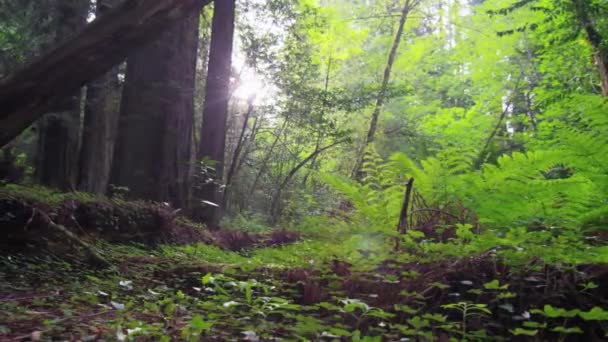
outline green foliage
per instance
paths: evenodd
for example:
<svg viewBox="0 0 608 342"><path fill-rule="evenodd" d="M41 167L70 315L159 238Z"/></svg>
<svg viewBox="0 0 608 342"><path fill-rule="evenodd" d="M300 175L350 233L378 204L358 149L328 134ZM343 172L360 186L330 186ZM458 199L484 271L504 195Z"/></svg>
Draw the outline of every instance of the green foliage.
<svg viewBox="0 0 608 342"><path fill-rule="evenodd" d="M264 219L258 216L245 216L240 214L232 217L228 217L223 220L221 224L222 227L250 232L270 232L273 228L267 225L264 221Z"/></svg>
<svg viewBox="0 0 608 342"><path fill-rule="evenodd" d="M599 74L592 60L608 36L607 7L600 1L499 0L422 2L411 14L395 62L374 141L365 152L361 181L349 179L381 87L379 81L394 34L398 1L300 1L243 2L243 11L257 14L239 18L238 27L247 64L272 85L272 96L256 107L259 131L248 130L247 153L233 182L227 217L221 226L254 233L269 231L268 216L280 215L285 228L301 232L304 240L288 245L235 252L204 243L158 246L99 244L120 267L102 272L84 270L52 255L31 259L11 255L0 258L1 275L13 277L0 285L1 292L21 290L28 296L14 295L0 305L0 334L28 322L36 322L50 338L56 336L85 339L150 340L351 340L355 341L459 339L463 340L518 339L558 340L596 337L605 332L608 319L601 280L588 275L588 265L608 264L605 236L608 225L608 101L600 95ZM145 222L153 228L162 221L149 214L162 204L125 201L129 188L114 187L112 199L75 192L64 194L44 188L2 185L0 196L56 209L73 202L106 205L123 214L124 222L103 211L89 222L93 229L116 232ZM1 0L15 9L13 18L0 9L1 75L33 54L47 37L31 38L48 24L30 25L38 15L33 5ZM397 228L407 180L414 178L414 189L406 234L398 235ZM198 161L194 187L218 181L214 161ZM599 46L591 45L586 25L592 25L605 39ZM345 143L306 159L322 147L342 139ZM16 215L2 212L0 223L10 222ZM590 19L585 25L580 16L587 13ZM49 297L29 298L46 291ZM25 168L25 156L16 161Z"/></svg>

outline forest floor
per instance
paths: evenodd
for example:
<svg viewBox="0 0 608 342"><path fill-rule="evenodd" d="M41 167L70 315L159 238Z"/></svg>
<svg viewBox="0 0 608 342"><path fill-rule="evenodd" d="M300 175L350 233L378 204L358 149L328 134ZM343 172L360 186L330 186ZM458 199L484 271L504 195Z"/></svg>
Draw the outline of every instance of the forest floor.
<svg viewBox="0 0 608 342"><path fill-rule="evenodd" d="M605 340L608 332L608 265L604 263L550 263L523 253L521 249L504 246L449 256L436 251L443 250L465 251L467 247L457 240L423 250L407 244L397 253L381 234L352 230L347 223L323 228L330 221L318 221L313 230L303 230L301 236L284 231L255 234L231 231L220 234L208 232L200 242L191 244L90 242L109 263L111 267L99 267L46 249L24 252L3 250L0 257L0 341L57 340L89 341L258 340L396 341L401 340L575 340L596 341ZM7 205L35 203L12 197ZM8 217L14 222L19 214Z"/></svg>

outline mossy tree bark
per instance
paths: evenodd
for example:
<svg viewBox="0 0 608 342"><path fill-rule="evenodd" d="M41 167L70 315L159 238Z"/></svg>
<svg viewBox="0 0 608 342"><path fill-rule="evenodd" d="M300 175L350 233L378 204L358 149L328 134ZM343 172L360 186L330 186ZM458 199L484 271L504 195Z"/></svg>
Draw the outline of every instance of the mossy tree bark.
<svg viewBox="0 0 608 342"><path fill-rule="evenodd" d="M0 147L7 144L46 112L57 102L72 94L85 84L102 75L125 59L127 55L153 40L174 23L199 11L202 6L208 4L211 0L126 0L109 13L87 25L83 31L40 57L21 70L8 77L0 80Z"/></svg>
<svg viewBox="0 0 608 342"><path fill-rule="evenodd" d="M118 79L119 67L115 66L107 73L87 84L87 88L80 156L78 189L87 192L102 194L107 191L116 136L120 105L120 95L121 87ZM96 14L101 17L109 12L119 2L115 0L98 0Z"/></svg>
<svg viewBox="0 0 608 342"><path fill-rule="evenodd" d="M177 23L163 33L160 38L135 52L128 57L126 78L122 98L118 137L112 170L112 184L129 187L129 197L169 202L175 207L186 207L188 202L189 192L191 143L194 108L194 86L199 18L198 11Z"/></svg>
<svg viewBox="0 0 608 342"><path fill-rule="evenodd" d="M80 128L80 92L77 88L73 93L66 96L52 108L50 112L46 113L38 123L37 127L38 137L38 144L36 156L36 172L37 180L42 184L64 190L71 190L75 188L78 171L78 159ZM75 32L81 30L86 24L86 19L89 8L89 1L83 0L76 1L57 0L50 2L52 19L56 26L55 41L57 43L66 39Z"/></svg>

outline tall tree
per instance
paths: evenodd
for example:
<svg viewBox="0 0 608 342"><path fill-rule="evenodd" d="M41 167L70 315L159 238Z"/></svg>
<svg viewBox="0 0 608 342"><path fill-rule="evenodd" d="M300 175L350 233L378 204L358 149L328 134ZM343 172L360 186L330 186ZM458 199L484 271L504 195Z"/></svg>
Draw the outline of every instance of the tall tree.
<svg viewBox="0 0 608 342"><path fill-rule="evenodd" d="M601 84L601 87L603 96L608 96L608 38L601 33L594 21L592 13L596 15L604 20L606 15L608 15L608 11L604 4L604 10L598 3L595 6L591 5L592 1L584 0L571 0L574 7L574 13L579 26L584 30L587 40L592 47L594 55L594 61L597 67Z"/></svg>
<svg viewBox="0 0 608 342"><path fill-rule="evenodd" d="M177 207L186 207L189 196L189 168L194 108L194 86L199 18L198 11L193 11L190 16L175 24L163 33L160 38L129 56L127 62L127 70L122 98L118 137L112 169L112 184L129 187L130 197L161 201L166 201Z"/></svg>
<svg viewBox="0 0 608 342"><path fill-rule="evenodd" d="M242 126L238 137L236 141L236 144L229 167L226 178L224 192L222 200L222 208L226 209L229 193L230 188L232 184L232 180L238 171L239 167L239 160L243 148L246 143L247 139L245 135L248 125L249 120L254 110L254 106L255 96L251 96L248 100L248 104L246 113L244 114ZM255 129L255 124L252 131L252 133Z"/></svg>
<svg viewBox="0 0 608 342"><path fill-rule="evenodd" d="M88 84L87 89L82 138L82 144L80 152L79 177L78 190L94 193L104 193L108 186L114 149L119 112L120 96L120 86L118 80L118 65L104 75ZM97 0L96 16L103 16L119 1L115 0Z"/></svg>
<svg viewBox="0 0 608 342"><path fill-rule="evenodd" d="M172 24L191 14L210 2L210 0L126 0L107 14L91 23L81 32L74 37L41 56L21 70L0 80L0 146L4 146L32 124L59 99L68 96L85 84L100 76L125 59L128 54L156 38Z"/></svg>
<svg viewBox="0 0 608 342"><path fill-rule="evenodd" d="M322 147L316 147L314 151L307 156L302 160L297 163L294 167L290 169L286 176L283 178L278 187L272 198L270 211L271 215L271 223L276 224L281 214L282 208L280 203L283 191L291 181L298 171L301 169L318 155L323 152L349 140L350 139L342 139Z"/></svg>
<svg viewBox="0 0 608 342"><path fill-rule="evenodd" d="M366 138L357 158L353 171L353 175L356 179L361 177L361 168L365 151L368 146L374 141L379 117L386 99L391 73L404 30L404 27L408 16L411 10L420 3L420 0L406 0L402 8L398 27L388 58L385 68L382 82L374 108L371 119L370 124Z"/></svg>
<svg viewBox="0 0 608 342"><path fill-rule="evenodd" d="M216 0L214 6L206 88L205 99L203 110L203 122L199 153L199 158L213 161L216 181L202 184L200 196L203 201L210 202L216 205L207 205L195 215L211 226L217 226L223 214L223 208L221 208L222 196L222 190L218 183L223 179L226 137L226 129L230 92L230 82L234 34L235 0Z"/></svg>
<svg viewBox="0 0 608 342"><path fill-rule="evenodd" d="M63 190L74 189L76 185L77 174L80 128L80 91L76 90L75 92L59 100L51 110L39 121L37 129L38 133L38 146L36 156L36 173L37 179L41 184L58 188ZM56 25L55 43L61 42L75 32L79 31L85 25L89 7L89 1L85 0L74 1L56 0L51 3L51 14Z"/></svg>

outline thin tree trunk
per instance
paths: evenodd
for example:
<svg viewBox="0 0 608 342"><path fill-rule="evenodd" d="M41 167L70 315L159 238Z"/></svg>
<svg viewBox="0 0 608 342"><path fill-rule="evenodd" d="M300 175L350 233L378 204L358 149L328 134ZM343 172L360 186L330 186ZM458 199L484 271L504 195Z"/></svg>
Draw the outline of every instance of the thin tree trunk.
<svg viewBox="0 0 608 342"><path fill-rule="evenodd" d="M255 177L249 192L251 195L255 191L261 177L265 171L268 163L277 144L287 127L289 120L288 116L284 121L282 126L280 130L267 152L263 160L259 170Z"/></svg>
<svg viewBox="0 0 608 342"><path fill-rule="evenodd" d="M236 145L227 175L226 179L225 186L222 203L222 208L226 209L227 200L232 182L232 180L236 172L240 154L244 143L245 133L247 129L247 125L250 117L254 109L254 103L255 97L253 97L248 100L248 108L243 119L243 123L241 129Z"/></svg>
<svg viewBox="0 0 608 342"><path fill-rule="evenodd" d="M100 194L107 192L110 175L120 109L120 92L121 88L118 79L119 67L114 67L104 75L88 84L87 88L80 159L78 188L82 191ZM103 16L116 4L118 0L97 0L97 16Z"/></svg>
<svg viewBox="0 0 608 342"><path fill-rule="evenodd" d="M28 127L55 103L71 95L85 84L99 77L126 58L129 53L157 37L173 23L196 11L211 0L125 0L120 6L85 27L81 33L40 57L20 71L0 81L0 147L4 146Z"/></svg>
<svg viewBox="0 0 608 342"><path fill-rule="evenodd" d="M235 0L217 0L214 5L214 13L212 23L212 29L203 115L203 121L199 154L199 160L204 158L214 161L215 176L216 180L202 185L200 194L201 200L217 204L217 206L208 205L200 209L196 216L211 227L217 227L223 214L223 208L221 207L222 195L221 186L217 183L223 181L226 137L226 130L230 92L230 83L233 42L234 38Z"/></svg>
<svg viewBox="0 0 608 342"><path fill-rule="evenodd" d="M259 130L262 119L256 116L254 119L253 128L252 126L251 132L245 139L244 146L246 146L243 152L237 162L237 165L235 170L235 174L239 174L239 173L250 154ZM238 212L243 209L245 205L247 197L243 193L239 196L235 197L233 196L229 203L230 206L234 206L238 208Z"/></svg>
<svg viewBox="0 0 608 342"><path fill-rule="evenodd" d="M329 86L331 68L333 59L331 52L327 64L324 85L324 91L327 93ZM318 134L315 147L315 150L319 149L323 141L324 136L322 127L324 126L320 125L317 134ZM307 181L309 176L312 172L308 172L304 177L302 182L302 186L306 186ZM315 164L317 161L316 155L311 162L311 168L314 168ZM325 109L324 107L321 113L321 121L322 121L325 113Z"/></svg>
<svg viewBox="0 0 608 342"><path fill-rule="evenodd" d="M404 234L406 233L408 226L408 213L409 205L411 197L411 194L413 187L414 178L410 178L410 179L406 185L406 190L404 195L404 199L402 207L399 218L397 229L399 233Z"/></svg>
<svg viewBox="0 0 608 342"><path fill-rule="evenodd" d="M597 67L601 84L602 94L604 96L608 96L608 43L599 31L595 27L592 20L589 15L589 11L587 7L588 0L572 0L575 7L576 16L579 23L585 31L587 40L592 47L594 52L594 60Z"/></svg>
<svg viewBox="0 0 608 342"><path fill-rule="evenodd" d="M315 150L319 149L323 141L323 135L321 131L319 129L318 135L315 146ZM304 177L302 181L302 186L305 187L308 179L312 171L309 171ZM317 162L317 155L312 159L310 163L311 165L311 169L315 167L315 163Z"/></svg>
<svg viewBox="0 0 608 342"><path fill-rule="evenodd" d="M514 101L516 95L520 90L520 84L522 75L520 75L515 84L515 86L511 94L507 100L504 104L504 108L495 125L489 136L486 139L483 146L479 152L477 158L473 164L474 168L477 169L484 163L486 162L489 155L488 150L494 138L500 130L506 117L512 109Z"/></svg>
<svg viewBox="0 0 608 342"><path fill-rule="evenodd" d="M378 119L383 107L386 97L392 69L401 40L408 15L413 6L417 4L417 0L406 0L402 10L398 28L389 54L387 63L385 67L383 79L382 83L371 118L369 129L364 143L357 156L357 158L353 172L353 177L360 180L362 176L361 169L365 152L368 146L374 141L378 123Z"/></svg>
<svg viewBox="0 0 608 342"><path fill-rule="evenodd" d="M253 142L255 142L258 132L260 128L260 122L264 119L256 116L254 120L253 126L250 134L246 137L244 145L246 146L245 150L238 162L235 172L236 175L242 167L245 161L249 155L251 151L251 147L253 146Z"/></svg>
<svg viewBox="0 0 608 342"><path fill-rule="evenodd" d="M335 142L331 144L315 150L309 155L304 159L294 166L287 174L277 189L271 203L271 213L272 223L274 224L277 222L280 215L280 201L282 193L286 186L287 186L298 171L314 158L321 153L344 142L348 141L348 139L343 139Z"/></svg>
<svg viewBox="0 0 608 342"><path fill-rule="evenodd" d="M190 16L176 23L162 34L160 38L128 57L126 79L123 92L118 136L112 170L112 182L116 185L128 187L130 197L135 198L169 202L176 207L187 207L189 195L189 180L191 145L191 134L194 111L194 85L199 16L195 10Z"/></svg>

